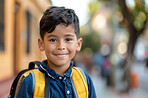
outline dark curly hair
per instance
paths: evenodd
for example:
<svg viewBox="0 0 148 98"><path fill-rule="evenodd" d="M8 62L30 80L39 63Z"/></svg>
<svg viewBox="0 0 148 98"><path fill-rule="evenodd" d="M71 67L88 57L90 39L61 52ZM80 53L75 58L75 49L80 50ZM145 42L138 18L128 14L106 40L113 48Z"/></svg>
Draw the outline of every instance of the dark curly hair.
<svg viewBox="0 0 148 98"><path fill-rule="evenodd" d="M78 17L75 13L74 10L63 7L52 6L48 8L44 13L40 21L40 35L43 40L44 40L44 36L46 32L50 33L53 32L57 25L61 23L66 26L72 25L74 29L78 39L80 34L79 21Z"/></svg>

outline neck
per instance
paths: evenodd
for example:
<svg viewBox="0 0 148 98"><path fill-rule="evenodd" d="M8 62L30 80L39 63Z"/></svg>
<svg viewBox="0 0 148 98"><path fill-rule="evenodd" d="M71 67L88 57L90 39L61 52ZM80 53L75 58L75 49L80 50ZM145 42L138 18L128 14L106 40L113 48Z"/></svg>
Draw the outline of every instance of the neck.
<svg viewBox="0 0 148 98"><path fill-rule="evenodd" d="M70 63L66 65L58 65L52 64L50 63L49 65L49 62L47 66L49 66L47 67L53 70L58 74L64 76L64 75L68 69L70 65Z"/></svg>

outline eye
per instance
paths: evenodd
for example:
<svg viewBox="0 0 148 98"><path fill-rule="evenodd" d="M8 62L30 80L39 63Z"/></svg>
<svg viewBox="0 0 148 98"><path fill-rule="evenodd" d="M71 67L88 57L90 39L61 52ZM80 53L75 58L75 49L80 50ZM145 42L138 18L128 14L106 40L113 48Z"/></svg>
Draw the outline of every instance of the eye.
<svg viewBox="0 0 148 98"><path fill-rule="evenodd" d="M66 41L72 41L72 39L70 38L66 38Z"/></svg>
<svg viewBox="0 0 148 98"><path fill-rule="evenodd" d="M56 42L56 39L51 39L48 41L55 42Z"/></svg>

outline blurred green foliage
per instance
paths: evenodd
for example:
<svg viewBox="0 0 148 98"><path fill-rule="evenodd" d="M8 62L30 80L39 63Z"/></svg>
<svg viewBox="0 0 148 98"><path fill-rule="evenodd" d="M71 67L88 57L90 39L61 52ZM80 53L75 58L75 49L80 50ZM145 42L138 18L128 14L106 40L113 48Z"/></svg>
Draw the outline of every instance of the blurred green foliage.
<svg viewBox="0 0 148 98"><path fill-rule="evenodd" d="M89 10L88 14L91 16L93 16L99 9L101 5L101 3L100 3L96 0L91 0L88 5Z"/></svg>
<svg viewBox="0 0 148 98"><path fill-rule="evenodd" d="M91 24L91 20L94 15L99 9L101 5L101 3L96 0L91 0L88 5L89 13L88 11L89 18L90 16L89 20L86 25L82 26L81 29L81 37L83 38L83 42L81 52L83 52L89 50L89 52L92 51L90 52L95 52L99 50L100 48L100 37L97 31L96 33L92 28Z"/></svg>
<svg viewBox="0 0 148 98"><path fill-rule="evenodd" d="M97 52L99 50L100 46L100 36L95 32L89 32L88 34L82 35L83 41L82 48L82 52L86 50L84 49L89 49L87 48L91 49L92 52Z"/></svg>
<svg viewBox="0 0 148 98"><path fill-rule="evenodd" d="M129 11L130 12L125 12L125 15L124 14L124 12L123 12L122 12L125 17L129 18L126 20L131 23L131 25L132 23L134 27L137 31L141 31L145 25L145 23L147 15L146 15L148 12L148 1L146 0L132 0L132 4L131 2L130 4L131 1L129 0L125 0L126 4L125 2L125 5L122 4L123 1L119 1L121 0L117 1L119 2L119 8L123 11L123 10L125 11ZM127 10L125 9L126 8L122 6L125 6L127 7Z"/></svg>

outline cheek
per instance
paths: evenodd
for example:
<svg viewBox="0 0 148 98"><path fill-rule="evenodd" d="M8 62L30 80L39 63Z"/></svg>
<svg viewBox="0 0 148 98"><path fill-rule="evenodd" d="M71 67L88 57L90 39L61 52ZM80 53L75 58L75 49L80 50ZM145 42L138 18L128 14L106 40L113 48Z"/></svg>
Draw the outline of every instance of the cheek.
<svg viewBox="0 0 148 98"><path fill-rule="evenodd" d="M77 45L75 44L68 47L68 49L72 52L76 52Z"/></svg>
<svg viewBox="0 0 148 98"><path fill-rule="evenodd" d="M47 44L49 45L45 45L45 50L48 54L48 52L53 52L51 51L55 50L55 47L51 45Z"/></svg>

